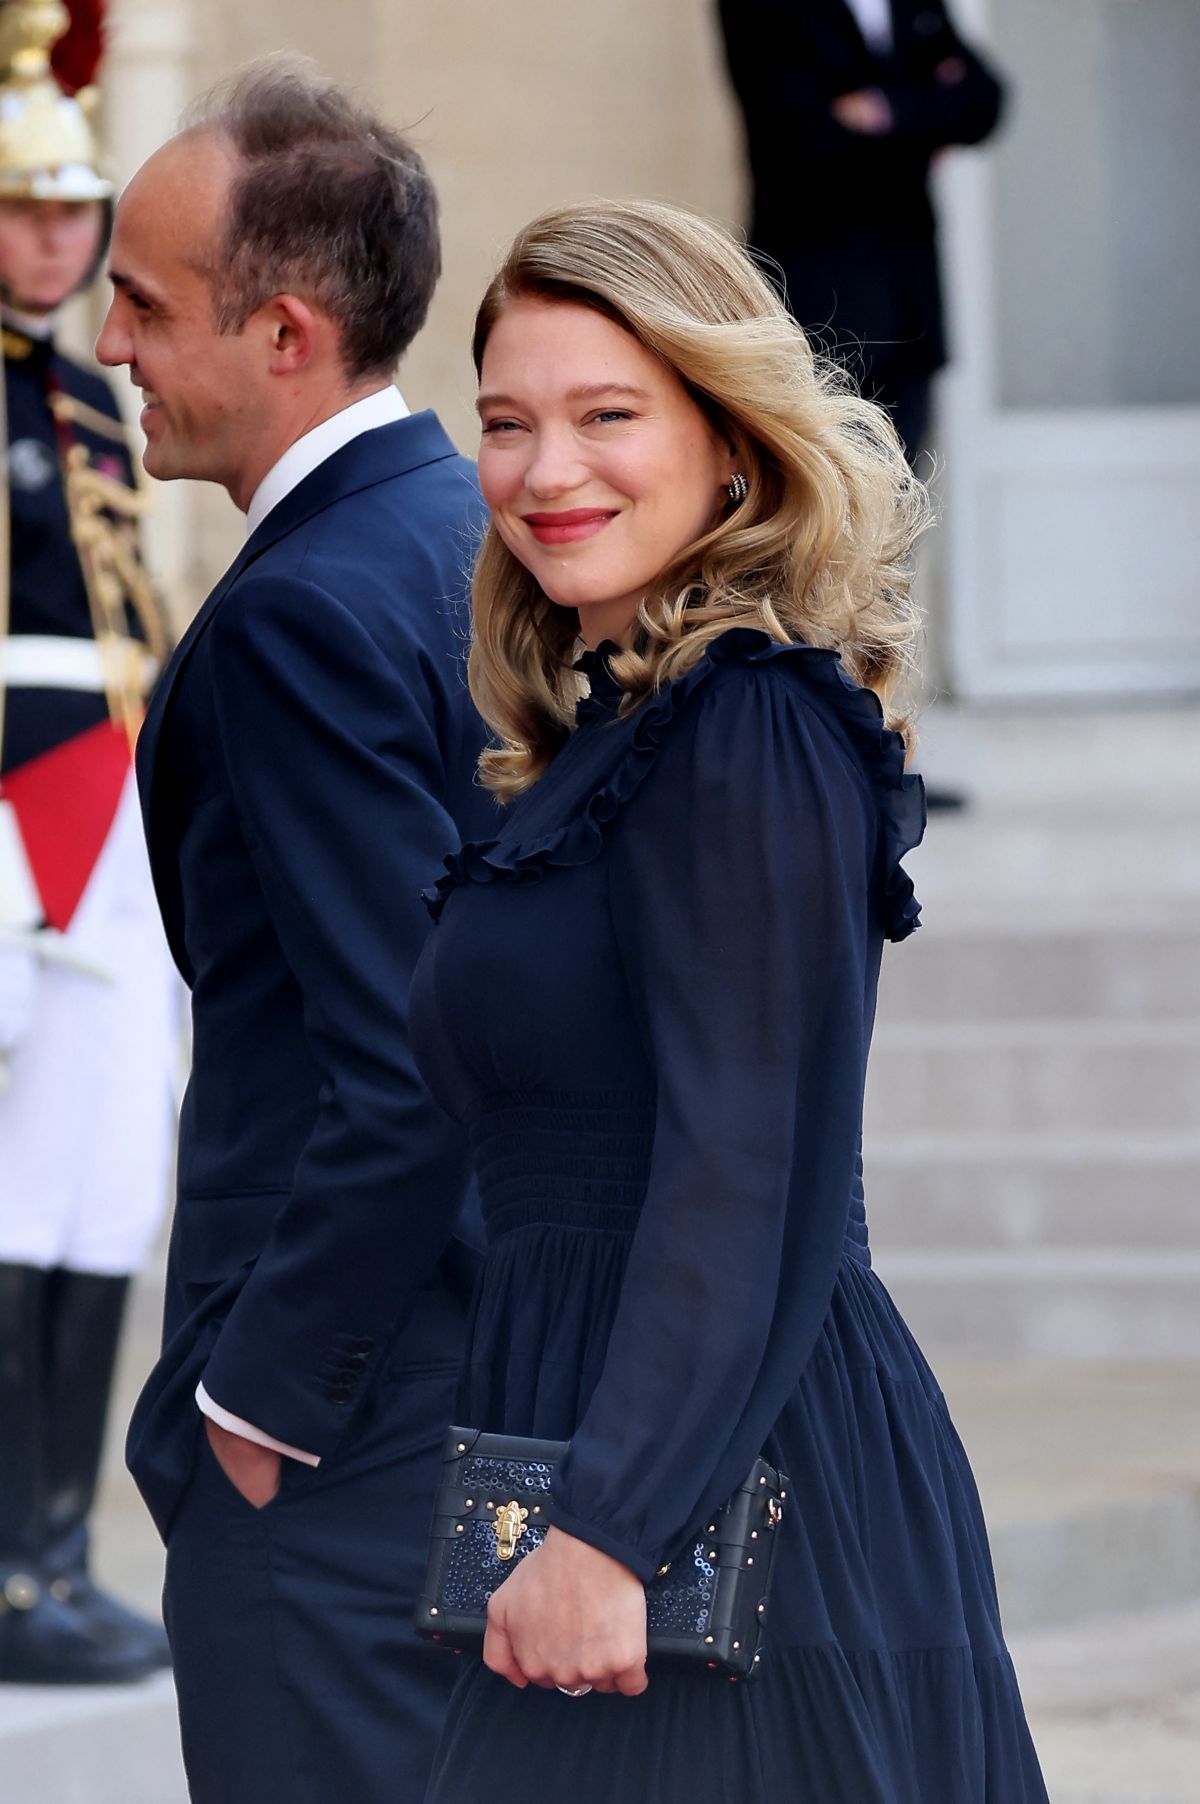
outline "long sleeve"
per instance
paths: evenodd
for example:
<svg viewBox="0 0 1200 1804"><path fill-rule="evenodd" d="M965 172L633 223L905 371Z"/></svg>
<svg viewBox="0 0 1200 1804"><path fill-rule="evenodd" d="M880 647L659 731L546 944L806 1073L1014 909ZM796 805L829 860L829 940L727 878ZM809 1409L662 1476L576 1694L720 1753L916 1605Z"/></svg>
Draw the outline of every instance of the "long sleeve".
<svg viewBox="0 0 1200 1804"><path fill-rule="evenodd" d="M885 147L890 143L915 144L933 152L952 145L975 145L988 137L1000 121L1004 96L1000 81L979 55L960 42L946 54L949 65L922 80L899 80L884 85L893 112L894 130L876 142Z"/></svg>
<svg viewBox="0 0 1200 1804"><path fill-rule="evenodd" d="M201 1382L196 1388L195 1401L201 1413L220 1426L258 1445L303 1464L315 1467L321 1463L317 1456L279 1441L245 1420L234 1415L213 1401Z"/></svg>
<svg viewBox="0 0 1200 1804"><path fill-rule="evenodd" d="M408 988L427 926L418 891L458 836L443 803L446 775L436 725L439 709L422 649L398 635L385 651L347 608L310 582L255 579L244 582L215 620L214 692L221 743L240 825L279 945L302 995L305 1035L322 1077L318 1115L269 1239L231 1310L202 1378L214 1402L285 1443L326 1457L339 1441L362 1381L400 1330L452 1234L465 1183L465 1154L458 1132L433 1102L415 1070L408 1043ZM403 1222L404 1261L395 1259L397 1218Z"/></svg>
<svg viewBox="0 0 1200 1804"><path fill-rule="evenodd" d="M729 670L672 727L654 770L617 825L608 857L610 897L629 985L656 1076L656 1121L650 1179L603 1371L555 1483L553 1520L648 1577L743 1479L804 1370L827 1314L843 1249L859 1134L865 1046L864 1002L879 832L875 803L857 759L835 727L785 673L770 666Z"/></svg>

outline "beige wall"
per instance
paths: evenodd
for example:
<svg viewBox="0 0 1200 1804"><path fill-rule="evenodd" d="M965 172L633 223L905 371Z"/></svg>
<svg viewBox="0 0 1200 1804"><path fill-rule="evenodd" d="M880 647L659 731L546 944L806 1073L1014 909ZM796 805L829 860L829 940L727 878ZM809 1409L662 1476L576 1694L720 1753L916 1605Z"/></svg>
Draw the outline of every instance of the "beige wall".
<svg viewBox="0 0 1200 1804"><path fill-rule="evenodd" d="M190 0L118 0L113 61L121 57L121 16L191 12L191 49L183 54L183 88L193 95L251 58L282 48L302 51L408 132L433 169L442 199L445 271L429 324L401 370L401 384L412 406L435 405L462 449L473 452L472 377L467 346L473 310L496 259L517 227L546 205L597 194L645 194L680 200L736 223L743 203L740 142L720 60L713 0L594 0L586 6L566 0ZM187 586L203 591L237 546L239 522L218 492L207 491L190 502L194 554L186 561Z"/></svg>

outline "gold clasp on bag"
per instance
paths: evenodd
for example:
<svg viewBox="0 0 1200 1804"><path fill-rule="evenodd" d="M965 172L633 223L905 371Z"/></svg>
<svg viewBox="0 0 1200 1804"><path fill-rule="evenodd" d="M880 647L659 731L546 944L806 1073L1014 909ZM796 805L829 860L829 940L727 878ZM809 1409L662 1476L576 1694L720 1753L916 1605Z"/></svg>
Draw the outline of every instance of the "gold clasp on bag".
<svg viewBox="0 0 1200 1804"><path fill-rule="evenodd" d="M497 1556L501 1562L511 1561L515 1555L518 1541L527 1533L528 1509L522 1507L514 1500L496 1509L494 1525L497 1542Z"/></svg>

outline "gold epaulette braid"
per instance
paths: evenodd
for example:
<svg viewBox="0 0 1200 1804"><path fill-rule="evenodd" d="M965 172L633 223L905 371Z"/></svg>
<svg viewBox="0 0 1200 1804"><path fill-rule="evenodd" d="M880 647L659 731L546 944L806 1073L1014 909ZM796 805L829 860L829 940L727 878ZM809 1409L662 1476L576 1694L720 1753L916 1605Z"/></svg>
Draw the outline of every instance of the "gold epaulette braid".
<svg viewBox="0 0 1200 1804"><path fill-rule="evenodd" d="M142 718L146 694L143 659L128 656L125 607L131 605L144 633L148 652L157 666L164 662L169 649L159 599L141 557L136 524L150 510L150 495L93 464L88 447L75 441L65 452L63 467L69 517L91 607L95 635L102 652L110 715L125 728L132 748ZM58 391L49 397L56 419L124 444L127 436L119 422ZM139 468L136 458L130 459L136 479Z"/></svg>
<svg viewBox="0 0 1200 1804"><path fill-rule="evenodd" d="M49 404L55 419L72 424L126 446L130 443L128 429L122 421L94 408L74 397L59 390L51 393L49 397Z"/></svg>
<svg viewBox="0 0 1200 1804"><path fill-rule="evenodd" d="M0 330L0 346L6 361L20 362L26 360L32 353L34 341L4 325Z"/></svg>

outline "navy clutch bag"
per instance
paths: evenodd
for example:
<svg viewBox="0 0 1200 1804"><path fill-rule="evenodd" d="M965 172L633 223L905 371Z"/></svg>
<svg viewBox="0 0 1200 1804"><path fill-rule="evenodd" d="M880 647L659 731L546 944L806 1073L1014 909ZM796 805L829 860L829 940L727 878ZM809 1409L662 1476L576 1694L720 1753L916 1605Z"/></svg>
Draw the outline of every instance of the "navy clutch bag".
<svg viewBox="0 0 1200 1804"><path fill-rule="evenodd" d="M545 1511L555 1466L568 1445L452 1427L448 1432L425 1579L415 1614L416 1632L458 1651L482 1648L489 1598L520 1561L541 1543L546 1533ZM751 1678L760 1666L777 1537L786 1499L787 1479L760 1458L735 1493L689 1541L686 1551L659 1570L646 1587L649 1661L718 1669L735 1678Z"/></svg>

